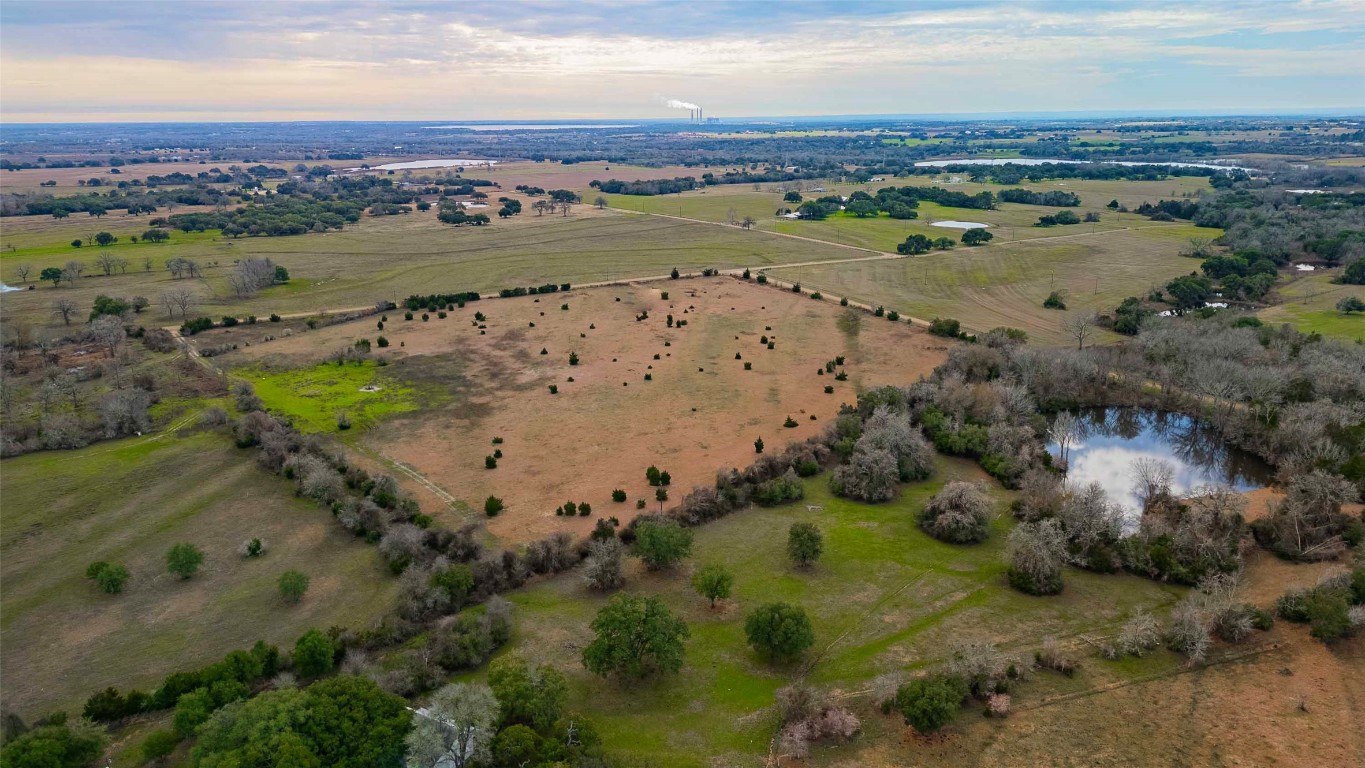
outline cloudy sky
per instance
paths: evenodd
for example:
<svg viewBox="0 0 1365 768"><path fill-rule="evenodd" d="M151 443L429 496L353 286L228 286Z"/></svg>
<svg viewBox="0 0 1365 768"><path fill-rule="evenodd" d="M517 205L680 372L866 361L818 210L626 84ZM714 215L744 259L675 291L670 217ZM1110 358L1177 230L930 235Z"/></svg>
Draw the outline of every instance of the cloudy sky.
<svg viewBox="0 0 1365 768"><path fill-rule="evenodd" d="M795 0L745 2L637 0L513 0L509 2L284 2L4 0L0 4L0 120L13 121L380 119L419 120L630 118L669 117L666 98L698 102L715 116L1099 111L1360 109L1365 107L1365 0L1273 0L1266 2L1105 2L1101 0L1038 2Z"/></svg>

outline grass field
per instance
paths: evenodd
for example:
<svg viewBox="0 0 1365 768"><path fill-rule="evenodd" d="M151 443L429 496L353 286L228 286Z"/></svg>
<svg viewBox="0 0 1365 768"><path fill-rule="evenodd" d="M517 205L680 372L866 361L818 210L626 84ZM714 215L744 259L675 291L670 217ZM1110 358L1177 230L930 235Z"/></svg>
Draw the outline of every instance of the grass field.
<svg viewBox="0 0 1365 768"><path fill-rule="evenodd" d="M597 679L584 671L578 654L591 637L588 624L605 599L571 577L544 583L512 596L520 612L512 650L538 662L552 663L571 676L574 707L593 718L613 753L655 760L659 766L763 765L775 724L773 691L795 678L854 694L847 701L864 719L866 733L854 747L819 752L816 763L861 764L859 748L891 750L904 758L917 755L897 743L898 726L873 714L871 697L857 694L878 674L921 670L943 660L952 637L986 638L1013 652L1030 652L1045 634L1074 639L1079 632L1104 634L1138 605L1159 610L1178 598L1180 590L1132 578L1068 572L1068 588L1060 598L1029 598L1006 587L1001 559L1008 515L996 518L988 543L972 547L949 546L925 536L913 523L913 513L946 479L979 477L973 465L943 458L936 479L908 487L898 500L877 507L831 498L823 476L806 481L806 501L782 508L748 510L699 529L692 558L674 573L650 574L632 569L626 590L658 594L689 623L692 635L682 673L629 685ZM756 657L743 641L743 616L762 602L786 600L805 607L814 625L816 643L803 662L787 666L770 664ZM826 555L811 572L793 570L785 554L786 529L797 521L815 522L825 533ZM734 597L714 611L689 587L689 573L698 566L718 562L736 576ZM1071 682L1043 677L1024 686L1033 697L1055 690L1081 689L1095 682L1089 675ZM1171 666L1171 659L1156 659L1143 668ZM1008 495L997 492L998 511L1003 512Z"/></svg>
<svg viewBox="0 0 1365 768"><path fill-rule="evenodd" d="M837 296L850 296L919 318L954 317L973 330L982 331L999 326L1023 328L1036 343L1055 345L1074 343L1061 328L1063 318L1071 312L1110 311L1125 297L1140 294L1198 266L1196 261L1177 255L1185 228L1158 228L1106 233L1063 240L1042 239L932 253L916 259L880 260L775 269L770 273L785 281L799 281L803 288ZM1068 308L1067 312L1045 309L1040 305L1052 290L1063 291Z"/></svg>
<svg viewBox="0 0 1365 768"><path fill-rule="evenodd" d="M205 298L199 310L205 315L282 313L369 305L379 299L401 299L414 292L473 290L488 292L512 285L596 281L667 273L672 268L697 270L706 267L750 266L858 256L850 250L695 223L598 211L585 204L568 217L527 214L480 228L453 228L437 223L433 213L367 219L340 232L275 238L203 238L181 243L177 232L170 244L155 246L155 272L143 272L137 261L127 274L92 277L94 254L52 248L84 234L84 225L51 221L44 244L0 253L0 272L8 283L16 283L15 266L31 263L35 276L44 266L60 266L75 256L91 265L75 286L43 284L33 291L5 294L3 317L23 316L35 325L55 327L50 305L59 296L71 298L84 308L100 293L120 296L143 295L155 302L159 294L176 283L160 264L171 256L189 257L206 266L205 278L192 284ZM247 301L234 297L226 281L235 260L250 256L267 257L287 267L297 282L268 290ZM101 226L115 232L111 216ZM143 253L141 244L129 247L130 252Z"/></svg>
<svg viewBox="0 0 1365 768"><path fill-rule="evenodd" d="M374 549L342 532L323 509L293 497L290 483L264 473L221 432L104 442L78 451L45 452L4 460L4 523L0 544L3 561L3 672L6 704L29 717L60 707L78 713L86 697L106 685L152 689L168 672L198 666L260 639L287 646L309 628L337 625L361 626L389 609L397 588ZM121 595L105 595L83 577L86 565L99 559L124 564L132 574ZM192 542L206 554L203 568L185 583L166 571L165 552L178 542ZM278 575L291 568L305 572L313 582L300 605L285 605L277 591ZM269 549L260 560L243 560L236 552L239 543L254 536L264 539Z"/></svg>
<svg viewBox="0 0 1365 768"><path fill-rule="evenodd" d="M1282 303L1261 311L1258 315L1263 321L1273 323L1289 323L1302 332L1317 332L1326 336L1365 342L1365 315L1359 314L1346 315L1336 310L1334 305L1342 298L1354 296L1365 300L1365 286L1332 283L1344 271L1339 268L1332 270L1320 270L1307 274L1299 273L1290 278L1289 282L1278 289Z"/></svg>
<svg viewBox="0 0 1365 768"><path fill-rule="evenodd" d="M608 597L590 591L571 574L512 595L519 612L511 653L556 666L571 677L571 708L590 717L612 753L659 766L768 766L769 741L776 728L774 690L800 678L831 692L862 719L863 733L849 745L817 748L809 764L821 766L998 766L1031 765L1075 766L1297 764L1309 754L1320 764L1346 764L1365 756L1365 747L1349 725L1361 713L1363 644L1354 642L1330 652L1299 627L1279 627L1244 659L1192 671L1168 651L1119 662L1100 661L1084 638L1108 637L1139 606L1160 616L1185 590L1129 576L1105 576L1067 569L1065 590L1059 597L1030 598L1007 587L1001 556L1010 521L1007 512L994 520L987 543L965 547L943 544L924 535L913 523L914 512L947 480L981 476L971 464L941 457L936 477L907 487L897 500L875 507L832 498L823 475L806 481L805 501L780 508L747 510L697 529L692 558L672 572L650 574L630 563L626 591L658 595L690 625L686 662L682 672L637 683L598 679L584 671L579 655L592 636L589 623ZM869 687L882 674L913 674L945 661L952 639L981 639L1028 658L1046 636L1058 637L1084 662L1074 679L1040 672L1013 689L1015 713L1007 720L984 719L975 706L964 709L943 735L924 740L904 728L899 717L880 715ZM757 605L779 599L804 607L814 625L815 645L798 664L776 665L757 657L745 644L742 618ZM825 532L825 557L808 573L791 568L785 552L786 529L794 522L813 522ZM1320 569L1290 566L1271 559L1250 571L1249 590L1278 593L1287 584L1311 584ZM689 587L691 571L716 562L735 575L735 595L714 610ZM1293 715L1297 695L1322 704L1299 718ZM1248 648L1219 647L1213 658L1233 658ZM992 493L1002 514L1010 495L996 488Z"/></svg>
<svg viewBox="0 0 1365 768"><path fill-rule="evenodd" d="M1057 208L1007 203L992 211L948 208L921 202L918 220L860 219L842 214L821 222L780 219L775 214L776 209L796 207L782 201L781 184L761 184L758 191L750 185L719 185L679 194L652 196L604 195L612 207L727 223L732 209L737 221L751 215L761 230L774 230L891 251L911 233L960 236L960 231L928 226L930 222L943 219L977 221L993 225L997 238L1052 237L1091 228L1091 224L1045 228L1032 228L1039 216L1055 212ZM1070 191L1081 197L1082 205L1074 209L1079 215L1093 210L1103 217L1096 229L1160 225L1137 215L1115 213L1106 207L1112 199L1129 208L1164 198L1177 199L1211 189L1203 177L1176 177L1159 181L1123 181L1059 180L1006 186L965 181L956 177L915 176L865 184L849 184L826 180L801 182L808 189L821 185L826 192L802 192L807 200L827 194L847 195L859 190L872 194L886 186L938 186L968 194L1017 188L1039 191ZM588 189L584 199L593 199L594 193ZM1002 235L1001 228L1016 230Z"/></svg>
<svg viewBox="0 0 1365 768"><path fill-rule="evenodd" d="M414 389L401 385L370 362L352 362L342 365L322 363L300 369L283 371L241 370L234 373L253 384L259 396L268 403L289 403L284 410L290 415L296 428L306 432L331 432L337 430L337 415L344 412L356 427L368 426L385 417L413 411L417 406Z"/></svg>
<svg viewBox="0 0 1365 768"><path fill-rule="evenodd" d="M194 338L211 347L229 337L253 344L213 360L256 383L257 392L271 409L287 414L303 429L337 435L359 448L411 468L461 502L436 515L451 525L484 519L481 506L489 494L503 499L507 509L487 526L503 542L524 542L563 530L585 537L598 517L615 516L625 521L637 514L636 498L658 508L644 472L651 463L672 473L671 504L696 484L712 483L717 468L748 465L754 456L753 440L762 438L770 452L819 432L864 388L912 381L942 361L948 343L903 323L894 323L772 287L719 277L584 289L541 296L478 301L425 322L393 311L383 333L391 346L372 350L386 367L316 364L325 355L377 334L374 317L259 343L260 325L213 331ZM552 510L569 499L592 504L594 517L561 518ZM826 361L845 356L846 381L818 374ZM483 466L495 436L504 455L494 471ZM334 413L346 410L358 427L338 434ZM612 503L612 490L627 490L627 503ZM382 386L380 393L359 392L369 382ZM669 314L688 326L669 327ZM433 512L448 506L433 497ZM783 426L788 415L798 423L792 429Z"/></svg>

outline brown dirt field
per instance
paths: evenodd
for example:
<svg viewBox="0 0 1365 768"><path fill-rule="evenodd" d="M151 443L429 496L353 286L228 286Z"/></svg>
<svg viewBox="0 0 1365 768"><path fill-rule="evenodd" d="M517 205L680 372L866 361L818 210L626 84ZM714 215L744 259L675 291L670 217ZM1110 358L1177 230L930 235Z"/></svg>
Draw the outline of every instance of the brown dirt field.
<svg viewBox="0 0 1365 768"><path fill-rule="evenodd" d="M670 503L697 485L711 483L718 467L748 465L754 458L753 439L764 438L768 452L817 433L862 389L888 383L905 384L930 371L945 358L946 343L904 323L893 323L859 312L856 333L840 330L844 309L803 296L722 277L596 288L561 294L472 303L444 321L391 321L383 333L393 345L380 354L393 359L395 376L449 393L450 403L389 421L361 438L364 446L409 465L479 513L488 494L502 497L508 510L488 524L491 532L505 541L526 541L560 530L586 535L594 517L556 518L554 508L566 500L591 502L595 516L634 517L636 498L647 498L648 509L659 508L643 474L651 463L671 473ZM375 335L372 319L245 348L222 360L227 365L314 361L355 338ZM847 357L848 382L815 372L839 354ZM504 457L492 472L483 466L494 436L502 436ZM487 315L487 334L481 336L470 320L477 310ZM614 488L627 490L627 504L609 501ZM665 326L668 313L689 324L680 329ZM759 342L764 334L777 341L772 351ZM568 365L569 352L580 354L580 365ZM787 415L799 422L796 428L783 428ZM634 320L642 310L650 311L647 322ZM546 391L551 382L560 387L557 396Z"/></svg>

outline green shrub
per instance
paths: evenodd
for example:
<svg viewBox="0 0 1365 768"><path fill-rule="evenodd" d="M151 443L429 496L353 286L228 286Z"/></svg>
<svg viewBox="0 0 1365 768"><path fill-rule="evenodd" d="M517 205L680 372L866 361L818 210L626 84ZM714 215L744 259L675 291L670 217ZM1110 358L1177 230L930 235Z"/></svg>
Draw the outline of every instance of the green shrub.
<svg viewBox="0 0 1365 768"><path fill-rule="evenodd" d="M166 757L174 751L180 740L173 731L166 730L153 731L144 741L141 748L144 760L156 760Z"/></svg>
<svg viewBox="0 0 1365 768"><path fill-rule="evenodd" d="M960 323L957 319L935 317L930 321L929 332L934 335L953 338L958 337L961 333L961 328Z"/></svg>
<svg viewBox="0 0 1365 768"><path fill-rule="evenodd" d="M500 512L504 510L504 505L503 500L495 496L490 495L485 501L484 506L485 514L489 517L496 517Z"/></svg>
<svg viewBox="0 0 1365 768"><path fill-rule="evenodd" d="M745 624L745 631L748 642L758 653L770 659L784 661L796 658L814 643L813 631L808 617L803 609L783 602L775 602L761 606L748 615Z"/></svg>
<svg viewBox="0 0 1365 768"><path fill-rule="evenodd" d="M1344 594L1339 590L1317 589L1309 596L1306 606L1311 628L1310 633L1314 638L1330 643L1344 638L1350 634L1353 628L1349 613L1349 604Z"/></svg>
<svg viewBox="0 0 1365 768"><path fill-rule="evenodd" d="M116 594L120 592L129 576L128 568L118 564L112 564L102 561L98 561L87 567L86 578L94 581L105 594Z"/></svg>
<svg viewBox="0 0 1365 768"><path fill-rule="evenodd" d="M940 674L911 681L899 687L891 704L904 718L906 723L922 733L931 733L940 729L952 719L960 708L969 691L967 683L959 677Z"/></svg>

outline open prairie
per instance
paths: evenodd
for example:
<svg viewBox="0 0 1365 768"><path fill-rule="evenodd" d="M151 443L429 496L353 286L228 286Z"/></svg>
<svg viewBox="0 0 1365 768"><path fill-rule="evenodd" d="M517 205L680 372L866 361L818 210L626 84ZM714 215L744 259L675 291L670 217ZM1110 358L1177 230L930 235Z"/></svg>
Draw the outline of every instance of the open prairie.
<svg viewBox="0 0 1365 768"><path fill-rule="evenodd" d="M399 309L379 332L374 317L259 343L272 325L213 331L194 338L201 345L254 341L215 361L254 383L267 404L315 430L335 433L335 409L364 414L363 404L318 406L332 390L323 383L354 369L321 361L358 340L384 336L390 346L374 350L388 365L345 380L352 391L372 381L382 388L404 387L405 412L365 422L373 428L353 438L358 448L414 470L462 503L440 515L481 518L486 496L501 497L508 509L487 523L490 532L506 542L528 541L562 529L585 536L599 517L614 516L625 521L637 514L637 498L656 512L660 506L644 477L651 464L671 473L670 501L714 479L716 469L750 464L759 438L770 452L821 431L858 392L878 385L911 382L942 361L948 342L909 326L793 293L725 277L650 282L470 303L443 318L420 311L408 322ZM591 503L593 517L560 518L553 509L566 501ZM300 369L317 371L315 382L284 387ZM485 456L501 450L496 469L485 469ZM844 364L825 374L825 363L843 357ZM611 502L616 488L627 492L625 503ZM391 398L383 391L368 396L378 401Z"/></svg>
<svg viewBox="0 0 1365 768"><path fill-rule="evenodd" d="M435 211L397 216L367 217L341 231L300 237L227 238L214 234L173 232L169 243L129 243L124 235L146 230L146 218L112 215L96 223L46 220L29 226L44 233L24 232L18 248L0 250L0 268L7 284L20 285L15 269L21 264L31 264L33 291L6 294L2 309L5 319L20 317L37 326L61 324L51 313L52 302L60 296L88 306L96 295L145 296L155 303L162 292L177 285L190 285L200 296L200 315L292 313L372 305L380 299L399 300L413 293L465 291L495 292L504 287L566 282L581 283L666 274L673 268L696 271L706 267L727 268L856 257L864 254L815 242L794 240L706 224L627 214L580 205L568 217L527 213L483 227L452 228L437 221ZM267 257L291 271L290 284L270 288L250 299L236 298L227 281L235 262L246 257ZM127 272L105 276L93 264L99 250L70 248L70 239L88 237L93 226L120 236L120 242L105 250L131 262ZM86 276L61 288L35 281L42 267L61 266L73 258L87 263ZM174 280L163 261L177 256L196 260L203 268L204 278Z"/></svg>

